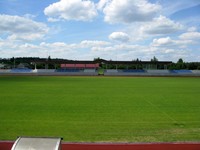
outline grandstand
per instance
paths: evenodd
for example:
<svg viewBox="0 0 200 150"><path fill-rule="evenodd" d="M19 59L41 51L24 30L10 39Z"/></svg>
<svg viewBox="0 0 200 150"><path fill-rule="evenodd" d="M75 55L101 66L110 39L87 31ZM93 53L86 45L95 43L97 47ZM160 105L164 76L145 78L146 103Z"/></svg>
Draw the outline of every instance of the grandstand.
<svg viewBox="0 0 200 150"><path fill-rule="evenodd" d="M79 63L74 63L72 64L62 64L59 66L63 69L98 69L99 68L99 64L98 63L94 64L96 63L81 63L83 64Z"/></svg>
<svg viewBox="0 0 200 150"><path fill-rule="evenodd" d="M129 69L131 70L125 69L108 69L102 70L101 68L101 71L97 69L60 69L62 68L58 69L15 69L4 69L0 70L0 75L48 75L65 75L74 76L72 75L79 76L96 76L100 75L109 76L200 76L200 71L198 70L135 70Z"/></svg>
<svg viewBox="0 0 200 150"><path fill-rule="evenodd" d="M59 60L35 60L31 63L35 65L35 69L30 69L25 66L21 64L17 67L19 68L7 69L0 69L0 74L19 74L40 75L68 75L72 76L74 75L83 76L87 75L88 76L95 76L99 75L112 76L200 76L200 71L198 70L185 70L187 69L179 70L169 70L168 66L173 62L169 61L159 61L155 62L149 61L115 61L109 60L109 61L102 59L98 59L98 60L91 61L87 61ZM36 65L45 66L45 69L38 69ZM55 66L55 69L48 69L48 65Z"/></svg>

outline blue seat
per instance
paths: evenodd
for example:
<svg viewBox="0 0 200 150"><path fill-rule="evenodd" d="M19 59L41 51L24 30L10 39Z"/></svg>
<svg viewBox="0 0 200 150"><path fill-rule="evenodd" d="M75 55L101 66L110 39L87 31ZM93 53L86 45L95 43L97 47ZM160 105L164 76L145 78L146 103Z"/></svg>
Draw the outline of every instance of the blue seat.
<svg viewBox="0 0 200 150"><path fill-rule="evenodd" d="M32 69L24 68L15 68L10 70L12 71L10 72L17 73L27 73L32 71Z"/></svg>
<svg viewBox="0 0 200 150"><path fill-rule="evenodd" d="M123 72L130 73L145 73L145 70L141 69L126 69L124 70L123 71Z"/></svg>
<svg viewBox="0 0 200 150"><path fill-rule="evenodd" d="M169 72L173 73L182 74L192 73L192 71L190 70L172 70Z"/></svg>
<svg viewBox="0 0 200 150"><path fill-rule="evenodd" d="M80 69L57 69L56 72L80 72Z"/></svg>

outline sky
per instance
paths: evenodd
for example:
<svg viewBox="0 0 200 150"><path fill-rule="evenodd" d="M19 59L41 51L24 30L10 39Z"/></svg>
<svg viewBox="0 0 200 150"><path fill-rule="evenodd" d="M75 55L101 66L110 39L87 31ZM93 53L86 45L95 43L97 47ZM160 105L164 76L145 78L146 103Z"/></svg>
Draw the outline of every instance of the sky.
<svg viewBox="0 0 200 150"><path fill-rule="evenodd" d="M76 60L92 60L98 57L109 60L134 60L138 59L147 61L154 57L161 61L170 61L177 62L180 57L187 62L193 62L200 61L200 0L111 0L0 0L0 58L23 57L40 57L45 58L49 56L52 58L60 58Z"/></svg>

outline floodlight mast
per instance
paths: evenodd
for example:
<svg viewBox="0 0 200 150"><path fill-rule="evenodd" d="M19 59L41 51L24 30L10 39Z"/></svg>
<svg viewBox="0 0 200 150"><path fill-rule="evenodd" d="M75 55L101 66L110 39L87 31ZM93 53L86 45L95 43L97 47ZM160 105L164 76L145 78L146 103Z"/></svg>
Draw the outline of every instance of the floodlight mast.
<svg viewBox="0 0 200 150"><path fill-rule="evenodd" d="M15 57L13 57L14 61L14 69L15 67Z"/></svg>
<svg viewBox="0 0 200 150"><path fill-rule="evenodd" d="M37 63L34 63L35 69L36 70L37 69L36 64Z"/></svg>
<svg viewBox="0 0 200 150"><path fill-rule="evenodd" d="M32 66L33 64L34 66L35 71L37 69L36 64L35 62L31 62Z"/></svg>

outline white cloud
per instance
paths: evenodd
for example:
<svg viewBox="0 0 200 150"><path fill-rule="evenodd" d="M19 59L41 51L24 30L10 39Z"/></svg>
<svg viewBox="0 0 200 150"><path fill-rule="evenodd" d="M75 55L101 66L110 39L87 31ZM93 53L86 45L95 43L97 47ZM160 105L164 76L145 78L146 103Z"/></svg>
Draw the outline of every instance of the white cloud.
<svg viewBox="0 0 200 150"><path fill-rule="evenodd" d="M169 34L174 33L183 29L183 25L182 25L179 23L173 21L168 18L167 18L164 16L159 16L158 18L154 18L152 22L149 22L140 27L140 32L147 34L154 35L152 34L156 35Z"/></svg>
<svg viewBox="0 0 200 150"><path fill-rule="evenodd" d="M151 39L156 37L165 35L169 36L174 35L178 33L183 31L186 28L183 25L170 19L165 17L166 16L160 16L156 18L155 18L151 21L146 22L142 22L128 25L125 31L125 32L129 34L130 40L130 41L134 42L151 40Z"/></svg>
<svg viewBox="0 0 200 150"><path fill-rule="evenodd" d="M166 49L165 48L164 53L168 54L169 53L174 53L176 51L173 49Z"/></svg>
<svg viewBox="0 0 200 150"><path fill-rule="evenodd" d="M48 32L49 28L43 23L37 22L30 19L24 18L24 17L5 15L0 15L0 21L1 19L0 28L0 33L2 33L7 34L9 39L16 40L34 40L42 38Z"/></svg>
<svg viewBox="0 0 200 150"><path fill-rule="evenodd" d="M156 16L157 12L161 9L161 6L157 4L154 4L150 3L146 0L139 0L141 1L135 0L108 0L110 1L101 0L99 4L99 6L100 8L104 6L103 11L105 15L105 16L104 20L109 23L127 23L140 22L153 20L151 19Z"/></svg>
<svg viewBox="0 0 200 150"><path fill-rule="evenodd" d="M38 33L25 33L23 34L13 34L9 36L8 37L9 40L17 40L30 41L38 39L40 39L45 35Z"/></svg>
<svg viewBox="0 0 200 150"><path fill-rule="evenodd" d="M46 15L50 17L49 21L55 21L58 19L70 20L83 21L90 21L95 17L97 16L97 12L94 3L88 0L59 0L61 1L52 4L45 8L44 12L45 14Z"/></svg>
<svg viewBox="0 0 200 150"><path fill-rule="evenodd" d="M98 46L100 47L92 47L91 49L93 52L97 51L104 52L115 51L116 49L115 48L111 46L107 47L102 47Z"/></svg>
<svg viewBox="0 0 200 150"><path fill-rule="evenodd" d="M100 57L108 59L110 58L113 60L134 60L137 58L141 59L142 60L149 60L155 56L160 60L162 61L166 60L167 61L171 60L173 61L177 61L179 57L180 58L187 58L189 52L188 50L176 47L159 46L147 45L146 46L130 44L114 44L107 47L94 47L92 48L90 53L98 54ZM166 39L163 39L163 40L161 43L167 44L168 43Z"/></svg>
<svg viewBox="0 0 200 150"><path fill-rule="evenodd" d="M24 43L20 43L7 40L5 40L1 43L0 41L0 52L3 51L4 51L3 57L42 57L46 57L50 55L53 57L62 58L73 58L73 54L76 53L76 49L71 44L67 44L63 42L59 42L49 43L43 42L39 44ZM5 50L6 48L6 52Z"/></svg>
<svg viewBox="0 0 200 150"><path fill-rule="evenodd" d="M24 17L28 19L33 19L37 16L30 14L25 14Z"/></svg>
<svg viewBox="0 0 200 150"><path fill-rule="evenodd" d="M197 31L197 28L195 27L190 27L189 29L188 27L188 32L193 32Z"/></svg>
<svg viewBox="0 0 200 150"><path fill-rule="evenodd" d="M125 51L123 52L132 51L138 51L136 50L141 49L141 46L137 45L127 44L115 44L117 45L113 44L112 45L105 47L92 47L92 49L90 50L95 51L122 51L120 52Z"/></svg>
<svg viewBox="0 0 200 150"><path fill-rule="evenodd" d="M180 39L180 38L175 40L170 38L171 37L163 37L165 38L153 39L153 41L150 45L153 47L160 47L165 48L184 49L194 45L195 44L196 44L193 40L185 39Z"/></svg>
<svg viewBox="0 0 200 150"><path fill-rule="evenodd" d="M56 53L60 53L72 51L74 50L74 46L71 44L67 44L63 42L59 42L49 43L41 42L43 43L40 43L39 47L43 50ZM61 54L60 56L62 56Z"/></svg>
<svg viewBox="0 0 200 150"><path fill-rule="evenodd" d="M194 6L199 5L199 0L176 0L178 1L172 0L161 0L162 6L163 6L162 13L163 14L169 16L175 13L180 11Z"/></svg>
<svg viewBox="0 0 200 150"><path fill-rule="evenodd" d="M95 41L89 40L85 40L81 42L80 45L82 47L100 47L98 46L102 47L106 46L111 44L111 43L104 41Z"/></svg>
<svg viewBox="0 0 200 150"><path fill-rule="evenodd" d="M95 5L97 5L97 9L102 10L109 1L110 0L99 0L99 2Z"/></svg>
<svg viewBox="0 0 200 150"><path fill-rule="evenodd" d="M188 56L190 52L189 49L182 48L175 45L171 47L167 46L172 43L178 44L175 42L179 40L174 40L168 37L159 39L153 41L157 44L157 46L153 45L147 45L127 44L123 43L121 44L111 43L104 41L83 41L79 43L68 44L64 42L55 42L53 43L43 42L39 44L23 43L18 43L7 40L0 39L0 53L3 55L0 57L46 57L50 55L53 58L57 58L78 59L82 60L84 59L88 59L92 60L93 58L100 57L105 59L120 60L133 60L137 58L144 60L149 60L155 56L160 60L173 60L177 61L179 57L180 58L190 60Z"/></svg>
<svg viewBox="0 0 200 150"><path fill-rule="evenodd" d="M6 40L0 38L0 53L3 55L0 57L14 57L12 56L19 57L46 57L49 55L53 56L51 57L64 58L71 59L80 58L87 53L89 53L88 51L95 47L99 47L103 48L107 46L111 45L111 43L104 41L96 41L88 40L82 41L78 43L74 43L68 44L64 42L55 42L51 43L47 42L42 42L39 44L35 44L24 42L18 42L7 39L4 39ZM98 57L97 55L94 57Z"/></svg>
<svg viewBox="0 0 200 150"><path fill-rule="evenodd" d="M47 22L57 22L61 20L57 18L52 18L50 16L47 20L49 21Z"/></svg>
<svg viewBox="0 0 200 150"><path fill-rule="evenodd" d="M129 37L128 34L127 34L123 32L113 32L113 33L109 35L109 39L112 40L122 42L128 42L129 41Z"/></svg>
<svg viewBox="0 0 200 150"><path fill-rule="evenodd" d="M58 47L59 48L68 46L67 45L67 44L63 42L59 42L49 43L42 42L41 44L40 42L40 46L45 47L50 47L54 48Z"/></svg>
<svg viewBox="0 0 200 150"><path fill-rule="evenodd" d="M195 41L200 40L200 32L186 32L188 33L184 33L179 36L180 39L185 40L194 40Z"/></svg>
<svg viewBox="0 0 200 150"><path fill-rule="evenodd" d="M153 46L172 46L176 43L169 37L167 37L165 38L154 39L152 45Z"/></svg>

